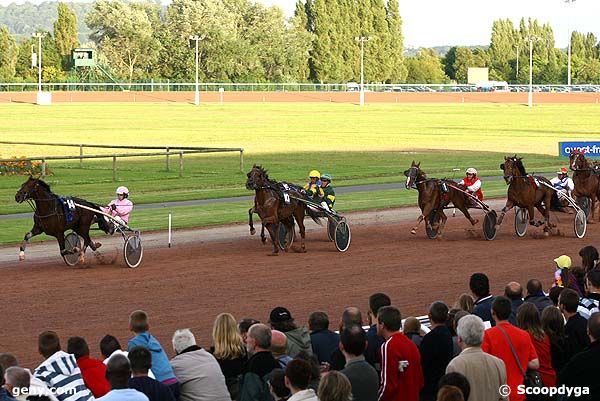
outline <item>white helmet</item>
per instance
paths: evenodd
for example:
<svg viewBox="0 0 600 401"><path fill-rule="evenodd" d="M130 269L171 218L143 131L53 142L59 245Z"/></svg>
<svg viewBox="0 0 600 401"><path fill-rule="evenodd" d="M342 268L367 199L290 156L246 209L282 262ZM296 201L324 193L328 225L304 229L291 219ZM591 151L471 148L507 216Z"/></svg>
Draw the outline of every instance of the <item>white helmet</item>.
<svg viewBox="0 0 600 401"><path fill-rule="evenodd" d="M124 194L128 195L129 193L129 191L127 187L123 186L119 186L116 191L116 194Z"/></svg>
<svg viewBox="0 0 600 401"><path fill-rule="evenodd" d="M466 174L472 174L477 175L477 170L475 168L471 167L466 170Z"/></svg>

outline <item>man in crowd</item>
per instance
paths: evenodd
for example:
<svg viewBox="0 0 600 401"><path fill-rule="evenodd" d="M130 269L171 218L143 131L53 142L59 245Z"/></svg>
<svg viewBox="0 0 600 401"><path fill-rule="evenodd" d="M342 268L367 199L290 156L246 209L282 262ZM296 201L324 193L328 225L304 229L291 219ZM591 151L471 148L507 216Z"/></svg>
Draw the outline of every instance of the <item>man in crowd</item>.
<svg viewBox="0 0 600 401"><path fill-rule="evenodd" d="M446 369L446 373L458 372L465 376L468 380L470 384L470 395L467 401L492 401L505 400L499 394L498 390L500 386L506 384L506 370L504 362L498 358L482 351L481 347L484 337L484 325L482 320L478 316L472 315L467 315L460 319L457 329L458 341L462 351L459 355L450 362Z"/></svg>
<svg viewBox="0 0 600 401"><path fill-rule="evenodd" d="M67 347L67 352L75 357L85 383L95 397L98 398L104 395L110 391L110 386L106 378L106 366L99 360L91 358L89 348L86 341L81 337L69 337Z"/></svg>
<svg viewBox="0 0 600 401"><path fill-rule="evenodd" d="M358 325L362 327L362 315L358 307L346 307L343 312L339 328L340 332L346 327L353 325ZM340 371L345 367L346 361L343 354L337 346L331 356L331 360L330 369L333 370Z"/></svg>
<svg viewBox="0 0 600 401"><path fill-rule="evenodd" d="M424 382L420 354L415 344L400 331L402 322L400 310L392 306L388 306L378 309L378 330L377 334L385 339L380 351L380 358L382 365L378 401L417 401Z"/></svg>
<svg viewBox="0 0 600 401"><path fill-rule="evenodd" d="M587 296L580 299L577 311L580 315L586 319L589 319L590 315L594 313L599 311L600 297L600 270L596 269L588 272L586 276L587 288Z"/></svg>
<svg viewBox="0 0 600 401"><path fill-rule="evenodd" d="M488 322L492 326L496 325L492 318L491 309L494 298L490 292L490 286L488 277L482 273L474 273L470 278L470 284L469 282L470 289L474 296L475 301L473 313L481 318L484 322Z"/></svg>
<svg viewBox="0 0 600 401"><path fill-rule="evenodd" d="M149 377L148 374L151 368L152 359L150 351L142 346L135 346L128 355L132 372L132 376L129 380L128 384L129 388L135 389L147 396L150 401L176 401L169 387Z"/></svg>
<svg viewBox="0 0 600 401"><path fill-rule="evenodd" d="M528 282L526 287L527 291L527 295L524 301L535 305L540 313L548 306L553 306L552 300L544 294L542 287L542 283L537 279L530 279Z"/></svg>
<svg viewBox="0 0 600 401"><path fill-rule="evenodd" d="M594 312L588 320L588 329L590 344L589 348L573 357L559 373L557 379L557 386L565 385L571 388L582 387L589 388L589 395L585 395L578 396L575 394L568 400L587 401L597 401L600 397L600 382L598 378L597 370L600 365L600 312Z"/></svg>
<svg viewBox="0 0 600 401"><path fill-rule="evenodd" d="M446 322L448 318L448 308L442 301L438 301L431 304L428 315L431 325L431 331L424 336L419 349L421 354L421 363L423 371L424 381L424 386L421 392L421 401L435 401L438 389L438 384L439 380L445 373L446 368L453 356L453 345L452 334L448 328Z"/></svg>
<svg viewBox="0 0 600 401"><path fill-rule="evenodd" d="M131 375L131 369L128 359L123 355L115 355L108 361L106 375L111 387L111 391L101 398L97 399L97 401L149 401L147 396L140 392L134 389L128 388L128 382Z"/></svg>
<svg viewBox="0 0 600 401"><path fill-rule="evenodd" d="M364 354L367 344L367 339L366 334L361 326L354 324L344 328L339 336L341 340L339 347L346 360L346 364L341 373L345 375L349 380L352 386L352 390L353 400L368 401L376 401L379 384L379 378L376 371L365 359Z"/></svg>
<svg viewBox="0 0 600 401"><path fill-rule="evenodd" d="M319 401L314 391L314 390L307 388L311 379L311 371L310 364L306 361L299 359L295 359L289 363L285 370L285 384L289 389L292 395L287 401Z"/></svg>
<svg viewBox="0 0 600 401"><path fill-rule="evenodd" d="M283 307L276 307L271 312L269 322L271 324L271 328L285 333L288 340L288 353L292 358L302 351L312 354L312 350L310 334L305 327L298 327L295 323L293 318L289 310Z"/></svg>
<svg viewBox="0 0 600 401"><path fill-rule="evenodd" d="M279 363L281 368L284 369L288 362L293 359L287 353L287 338L284 333L277 330L271 330L271 335L272 335L270 348L273 356Z"/></svg>
<svg viewBox="0 0 600 401"><path fill-rule="evenodd" d="M367 339L368 343L365 355L367 362L374 366L377 372L381 372L381 367L379 359L381 345L386 341L383 338L377 335L377 318L378 310L382 307L391 305L391 301L390 297L383 293L374 293L369 298L368 323L370 327L367 332Z"/></svg>
<svg viewBox="0 0 600 401"><path fill-rule="evenodd" d="M505 363L507 383L511 390L510 401L521 401L525 400L525 394L518 394L518 386L523 384L524 376L524 372L528 369L538 370L539 366L539 362L538 357L530 336L527 332L513 325L508 322L512 308L511 301L503 295L495 299L492 305L492 316L496 323L495 327L485 331L482 347L483 351L500 359Z"/></svg>
<svg viewBox="0 0 600 401"><path fill-rule="evenodd" d="M269 391L268 382L271 372L280 367L279 363L273 356L270 350L272 334L271 330L268 326L259 323L250 327L247 333L246 344L247 349L250 356L247 366L247 371L244 375L240 392L239 401L270 401L272 398Z"/></svg>
<svg viewBox="0 0 600 401"><path fill-rule="evenodd" d="M176 355L171 361L171 365L180 385L180 397L175 397L181 401L230 401L230 395L226 385L225 378L219 365L214 356L197 345L194 335L188 328L175 331L172 340L173 349Z"/></svg>
<svg viewBox="0 0 600 401"><path fill-rule="evenodd" d="M313 352L317 356L319 363L331 363L331 353L338 347L339 341L339 335L329 329L329 319L327 314L321 311L317 311L310 314L308 322L309 324L310 335Z"/></svg>
<svg viewBox="0 0 600 401"><path fill-rule="evenodd" d="M565 327L566 347L566 351L570 357L584 350L589 344L589 338L587 334L587 320L577 312L579 301L579 296L574 290L567 288L561 292L559 299L559 307L566 321Z"/></svg>
<svg viewBox="0 0 600 401"><path fill-rule="evenodd" d="M32 375L29 369L23 368L30 376L29 387L29 394L37 394L41 398L38 400L33 401L57 401L57 399L48 388L44 382L37 378ZM20 367L16 358L13 354L7 353L0 353L0 368L4 368L4 371L11 367ZM0 381L2 377L0 374Z"/></svg>
<svg viewBox="0 0 600 401"><path fill-rule="evenodd" d="M512 305L512 309L511 314L509 318L509 322L514 325L517 325L516 319L517 311L518 307L523 303L523 291L522 286L518 283L513 281L507 284L504 292L504 296L511 300Z"/></svg>
<svg viewBox="0 0 600 401"><path fill-rule="evenodd" d="M45 383L48 388L60 388L64 391L55 394L59 401L86 401L95 399L92 394L85 384L79 368L73 355L67 353L62 351L58 335L52 331L45 331L38 336L38 351L46 360L36 368L34 375Z"/></svg>

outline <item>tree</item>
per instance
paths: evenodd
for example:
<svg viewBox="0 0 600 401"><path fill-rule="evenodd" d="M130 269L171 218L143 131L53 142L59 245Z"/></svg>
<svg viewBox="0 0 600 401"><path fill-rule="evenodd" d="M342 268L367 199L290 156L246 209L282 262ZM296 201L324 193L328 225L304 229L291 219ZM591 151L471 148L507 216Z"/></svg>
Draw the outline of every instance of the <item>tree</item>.
<svg viewBox="0 0 600 401"><path fill-rule="evenodd" d="M126 3L120 0L98 0L86 18L86 22L92 31L91 38L97 43L109 62L111 68L121 76L126 78L131 82L135 78L144 77L156 61L161 46L154 33L159 30L157 24L159 11L157 5L153 3Z"/></svg>
<svg viewBox="0 0 600 401"><path fill-rule="evenodd" d="M455 59L453 69L455 72L455 78L458 83L467 83L468 75L468 68L472 67L476 67L475 63L475 59L472 52L469 48L463 47L457 47L455 53Z"/></svg>
<svg viewBox="0 0 600 401"><path fill-rule="evenodd" d="M15 75L18 50L16 43L6 26L0 26L0 81L10 81Z"/></svg>
<svg viewBox="0 0 600 401"><path fill-rule="evenodd" d="M521 47L521 40L511 20L507 19L505 20L497 20L493 22L491 40L489 51L491 59L491 70L490 74L494 79L502 81L509 81L515 76L511 62L516 59L516 47Z"/></svg>
<svg viewBox="0 0 600 401"><path fill-rule="evenodd" d="M448 78L445 74L441 60L437 53L432 49L420 49L416 57L410 57L406 59L408 72L406 83L442 83L447 82Z"/></svg>
<svg viewBox="0 0 600 401"><path fill-rule="evenodd" d="M74 12L64 3L60 2L57 7L58 17L54 25L54 35L57 49L62 58L62 64L64 69L67 70L70 65L71 53L74 48L78 47L79 43L77 35L77 18Z"/></svg>
<svg viewBox="0 0 600 401"><path fill-rule="evenodd" d="M407 69L404 62L404 52L402 28L402 20L399 11L398 0L387 0L386 16L389 33L389 45L388 56L391 63L389 75L385 78L391 82L402 82L406 79L407 73Z"/></svg>

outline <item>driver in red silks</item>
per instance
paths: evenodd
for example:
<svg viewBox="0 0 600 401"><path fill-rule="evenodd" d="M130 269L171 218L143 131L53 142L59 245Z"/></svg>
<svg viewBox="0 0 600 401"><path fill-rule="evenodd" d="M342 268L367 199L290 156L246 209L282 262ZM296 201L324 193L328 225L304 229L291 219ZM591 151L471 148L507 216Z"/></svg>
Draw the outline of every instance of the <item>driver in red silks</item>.
<svg viewBox="0 0 600 401"><path fill-rule="evenodd" d="M483 200L483 193L481 189L481 180L477 176L477 170L472 167L466 170L466 177L461 180L458 184L466 187L466 191L470 193L476 197L481 201Z"/></svg>

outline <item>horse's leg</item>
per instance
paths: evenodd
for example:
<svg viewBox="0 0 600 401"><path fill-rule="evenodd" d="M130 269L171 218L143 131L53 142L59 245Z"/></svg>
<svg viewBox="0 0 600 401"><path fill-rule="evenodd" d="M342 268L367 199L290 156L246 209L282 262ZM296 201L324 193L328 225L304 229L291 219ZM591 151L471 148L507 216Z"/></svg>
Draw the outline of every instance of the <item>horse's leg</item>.
<svg viewBox="0 0 600 401"><path fill-rule="evenodd" d="M265 225L263 224L261 224L261 232L260 237L261 235L261 242L264 244L262 245L266 244L265 227Z"/></svg>
<svg viewBox="0 0 600 401"><path fill-rule="evenodd" d="M306 253L305 238L305 228L304 221L305 213L304 208L301 209L294 212L294 216L299 227L299 229L301 240L301 248L300 252L304 253L305 251Z"/></svg>
<svg viewBox="0 0 600 401"><path fill-rule="evenodd" d="M447 217L443 211L443 209L441 209L439 213L440 215L441 220L439 224L437 239L441 239L443 234L443 232L447 219Z"/></svg>
<svg viewBox="0 0 600 401"><path fill-rule="evenodd" d="M277 241L277 224L269 223L265 225L270 235L272 241L273 249L272 253L268 255L270 256L278 256L279 252L279 247Z"/></svg>
<svg viewBox="0 0 600 401"><path fill-rule="evenodd" d="M496 228L497 230L499 227L502 223L503 219L508 211L509 211L514 207L514 203L510 200L507 200L507 201L504 208L501 211L501 213L497 221Z"/></svg>
<svg viewBox="0 0 600 401"><path fill-rule="evenodd" d="M473 218L470 214L466 205L465 202L458 202L458 204L454 202L454 206L459 209L470 222L472 225L476 225L478 223L478 219Z"/></svg>
<svg viewBox="0 0 600 401"><path fill-rule="evenodd" d="M253 225L253 220L252 215L255 211L255 207L253 207L248 210L249 218L250 235L254 235L256 231Z"/></svg>
<svg viewBox="0 0 600 401"><path fill-rule="evenodd" d="M427 205L422 209L422 213L418 218L415 225L411 230L411 234L415 235L417 233L417 229L421 222L424 220L426 221L426 225L429 226L429 221L425 218L433 211L433 207L428 205Z"/></svg>
<svg viewBox="0 0 600 401"><path fill-rule="evenodd" d="M40 234L43 232L41 228L34 223L33 227L30 231L25 234L24 238L20 247L19 258L20 262L21 261L25 260L25 251L30 239L35 236Z"/></svg>

